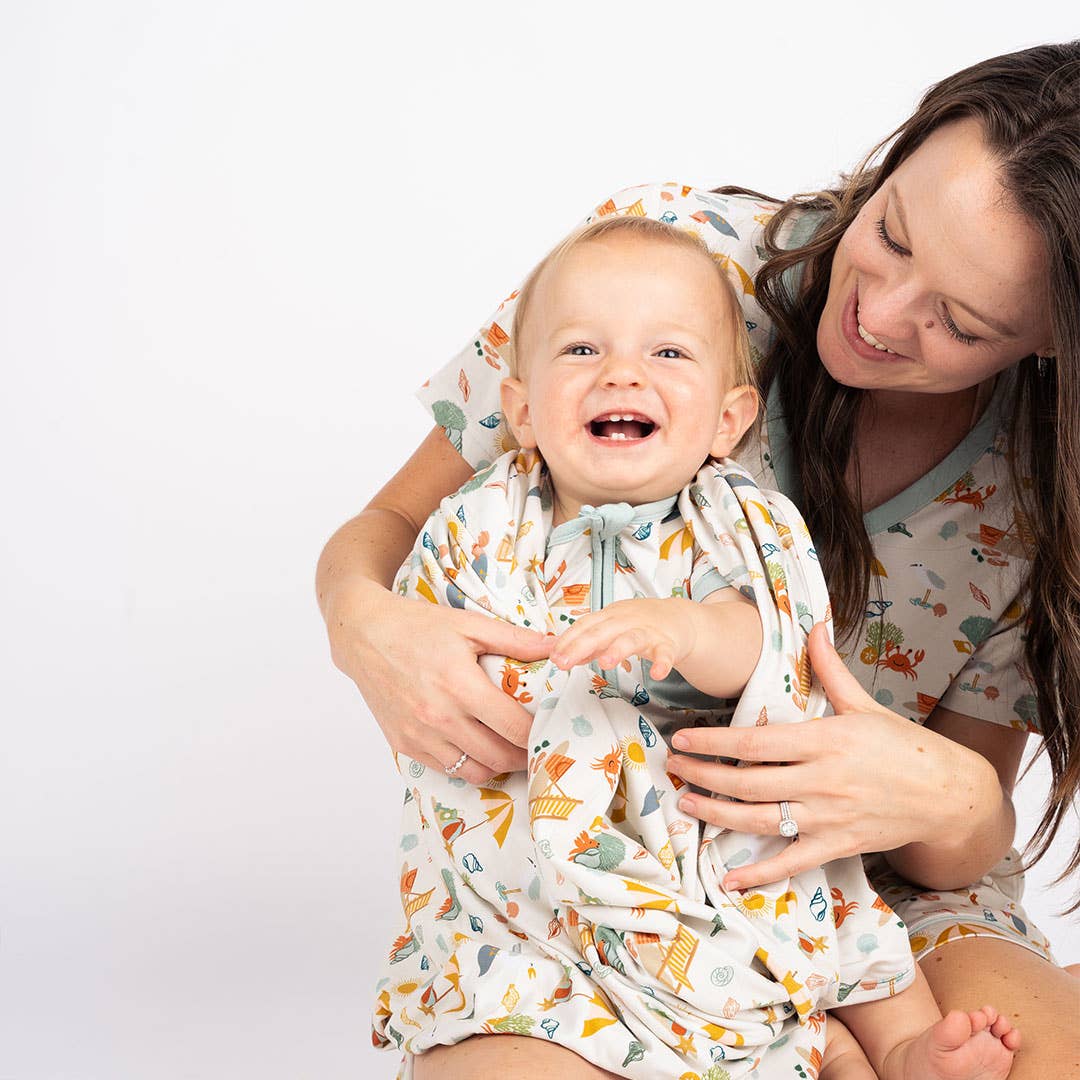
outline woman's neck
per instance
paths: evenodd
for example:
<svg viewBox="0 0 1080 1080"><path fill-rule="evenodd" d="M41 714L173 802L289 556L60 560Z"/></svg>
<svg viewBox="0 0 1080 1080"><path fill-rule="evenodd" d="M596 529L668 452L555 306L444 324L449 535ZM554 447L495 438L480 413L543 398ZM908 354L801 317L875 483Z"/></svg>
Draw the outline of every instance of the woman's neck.
<svg viewBox="0 0 1080 1080"><path fill-rule="evenodd" d="M950 394L933 395L896 391L871 391L857 423L853 452L844 477L849 490L856 492L856 461L859 468L859 484L863 512L868 512L884 504L927 474L961 442L979 420L991 397L994 383L992 379L983 384Z"/></svg>
<svg viewBox="0 0 1080 1080"><path fill-rule="evenodd" d="M976 402L984 408L992 391L993 381L947 394L928 394L905 391L873 390L866 395L866 404L860 424L864 423L892 428L903 426L914 432L928 432L941 427L965 427L965 432L974 426L982 409L976 409ZM988 386L988 392L983 391L983 386Z"/></svg>

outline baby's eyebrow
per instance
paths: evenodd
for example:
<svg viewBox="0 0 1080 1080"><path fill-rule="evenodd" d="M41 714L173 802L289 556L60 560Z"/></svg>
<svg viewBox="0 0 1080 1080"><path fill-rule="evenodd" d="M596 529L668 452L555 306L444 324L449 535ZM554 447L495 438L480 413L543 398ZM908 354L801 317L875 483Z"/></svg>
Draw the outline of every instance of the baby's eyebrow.
<svg viewBox="0 0 1080 1080"><path fill-rule="evenodd" d="M677 323L662 323L654 335L657 341L665 341L670 337L676 342L682 339L687 339L699 345L709 340L698 331ZM548 332L549 337L554 338L564 335L571 336L579 333L586 338L595 335L595 328L589 319L575 317L553 325Z"/></svg>

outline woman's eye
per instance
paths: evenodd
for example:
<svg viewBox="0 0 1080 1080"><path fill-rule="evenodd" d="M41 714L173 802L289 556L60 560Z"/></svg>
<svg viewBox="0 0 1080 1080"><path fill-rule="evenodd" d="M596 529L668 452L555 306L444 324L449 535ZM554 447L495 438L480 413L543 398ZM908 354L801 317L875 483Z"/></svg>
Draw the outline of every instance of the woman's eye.
<svg viewBox="0 0 1080 1080"><path fill-rule="evenodd" d="M961 331L954 322L947 308L943 308L941 312L941 321L947 332L956 340L966 345L972 345L979 341L977 337ZM903 256L910 256L911 252L895 241L888 232L884 215L875 223L875 228L882 243L890 252Z"/></svg>
<svg viewBox="0 0 1080 1080"><path fill-rule="evenodd" d="M875 227L882 244L890 251L895 254L902 255L911 255L910 251L899 244L890 236L887 230L884 215L876 223Z"/></svg>
<svg viewBox="0 0 1080 1080"><path fill-rule="evenodd" d="M952 318L947 308L944 308L941 313L942 322L949 334L958 341L966 345L974 345L979 339L975 336L965 333L958 328Z"/></svg>

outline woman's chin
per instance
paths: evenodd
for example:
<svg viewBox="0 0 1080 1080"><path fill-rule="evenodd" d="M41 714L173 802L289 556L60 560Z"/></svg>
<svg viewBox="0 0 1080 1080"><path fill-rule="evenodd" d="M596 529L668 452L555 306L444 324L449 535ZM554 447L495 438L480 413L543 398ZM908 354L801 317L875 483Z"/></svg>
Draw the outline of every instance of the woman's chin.
<svg viewBox="0 0 1080 1080"><path fill-rule="evenodd" d="M859 364L848 353L841 339L834 333L830 333L825 327L825 319L823 315L817 336L817 351L822 364L830 376L837 382L843 385L855 388L866 388L866 384L860 378L861 373Z"/></svg>

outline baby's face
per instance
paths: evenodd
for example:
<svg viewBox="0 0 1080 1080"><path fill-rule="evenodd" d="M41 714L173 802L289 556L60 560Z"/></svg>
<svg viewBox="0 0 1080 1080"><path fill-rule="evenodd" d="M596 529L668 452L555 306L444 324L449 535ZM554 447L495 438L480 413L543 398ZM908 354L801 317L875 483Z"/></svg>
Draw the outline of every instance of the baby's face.
<svg viewBox="0 0 1080 1080"><path fill-rule="evenodd" d="M732 388L733 338L727 296L707 255L674 244L629 235L611 235L578 245L540 276L516 347L522 378L504 380L502 399L507 420L522 447L538 447L549 468L556 494L555 523L575 517L583 503L627 502L637 505L673 495L688 483L710 454L719 458L728 455L756 414L756 397L746 388Z"/></svg>

